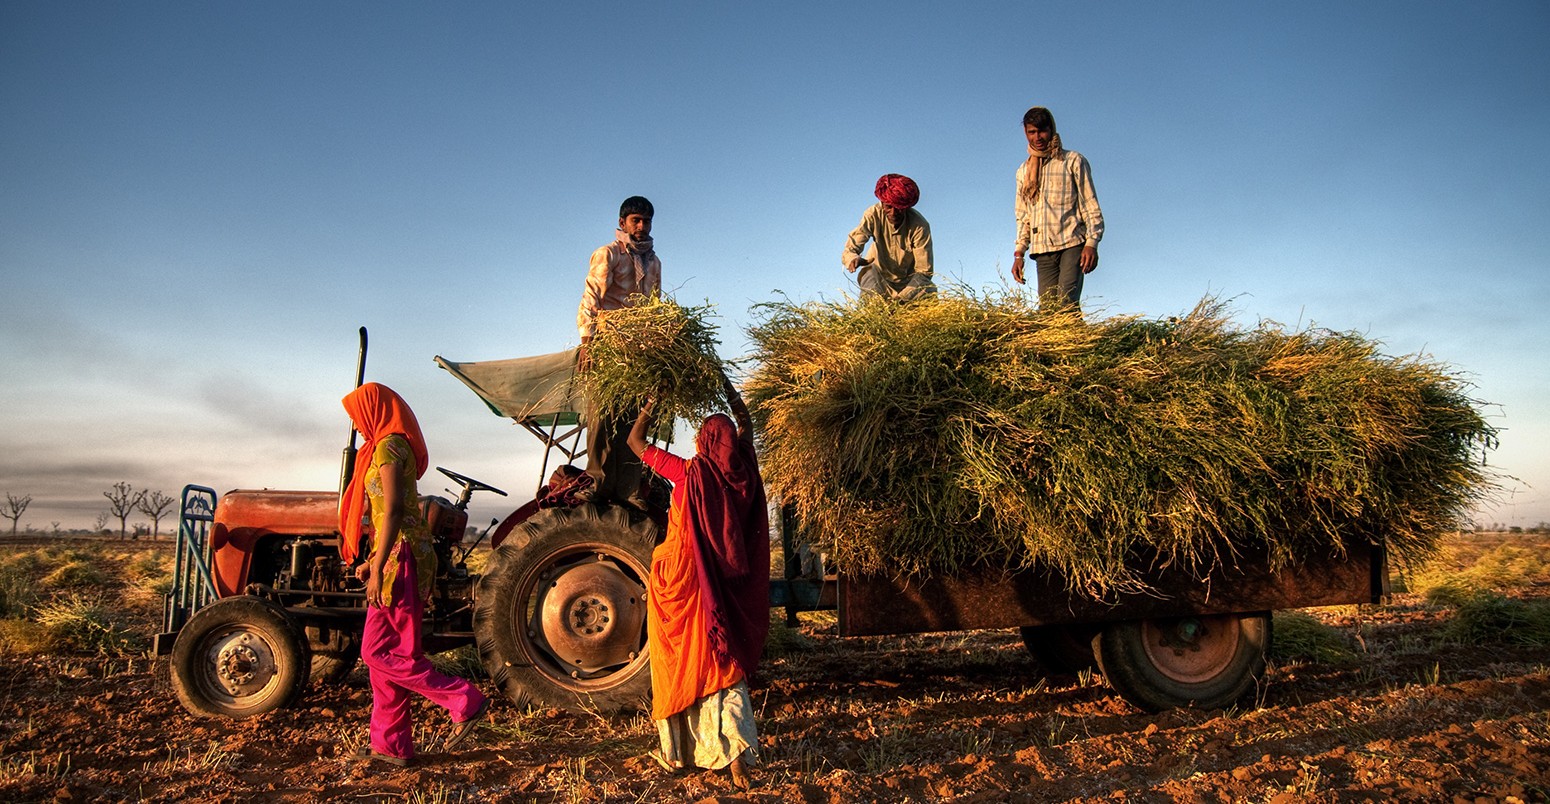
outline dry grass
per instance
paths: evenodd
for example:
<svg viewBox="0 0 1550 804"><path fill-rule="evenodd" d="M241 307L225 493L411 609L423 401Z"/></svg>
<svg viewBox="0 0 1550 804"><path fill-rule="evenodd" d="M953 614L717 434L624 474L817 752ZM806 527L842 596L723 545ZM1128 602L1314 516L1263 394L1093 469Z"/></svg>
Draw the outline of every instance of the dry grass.
<svg viewBox="0 0 1550 804"><path fill-rule="evenodd" d="M1352 638L1338 629L1326 625L1316 617L1304 611L1285 611L1274 613L1272 632L1273 638L1269 656L1278 662L1307 661L1344 667L1354 666L1360 662L1360 654Z"/></svg>
<svg viewBox="0 0 1550 804"><path fill-rule="evenodd" d="M953 572L972 566L1052 566L1074 587L1097 593L1145 585L1135 562L1154 561L1199 574L1247 547L1268 550L1274 563L1341 548L1347 540L1382 537L1401 556L1427 556L1493 483L1479 456L1496 438L1453 371L1421 357L1384 357L1375 343L1353 333L1234 326L1222 304L1210 298L1180 319L1085 318L1077 311L1036 311L1019 294L979 297L964 293L908 306L868 300L763 306L752 330L758 365L745 389L761 433L761 463L770 489L795 506L809 537L846 570L908 575Z"/></svg>
<svg viewBox="0 0 1550 804"><path fill-rule="evenodd" d="M165 551L128 551L102 542L79 544L56 544L0 554L0 653L28 655L55 653L84 653L115 657L139 655L145 648L144 630L128 623L122 604L160 610L160 593L155 591L171 583L164 566L170 560Z"/></svg>
<svg viewBox="0 0 1550 804"><path fill-rule="evenodd" d="M1430 560L1410 569L1403 578L1406 589L1431 598L1453 602L1473 596L1477 592L1499 590L1512 585L1550 584L1550 537L1542 534L1527 534L1504 540L1500 534L1475 535L1461 534Z"/></svg>

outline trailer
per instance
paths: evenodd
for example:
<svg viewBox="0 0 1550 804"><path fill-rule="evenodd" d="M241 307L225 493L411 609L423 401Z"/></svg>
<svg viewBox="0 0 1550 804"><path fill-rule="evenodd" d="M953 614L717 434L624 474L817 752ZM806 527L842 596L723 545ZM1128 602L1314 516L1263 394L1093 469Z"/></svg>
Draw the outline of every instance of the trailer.
<svg viewBox="0 0 1550 804"><path fill-rule="evenodd" d="M439 558L433 603L424 621L427 652L474 644L493 683L514 703L612 712L642 707L650 693L645 604L650 557L665 524L660 512L587 501L570 492L584 453L585 402L575 381L576 349L536 357L477 362L435 361L474 391L494 414L512 420L543 443L544 458L534 496L481 531L467 528L469 498L477 492L506 494L492 485L437 467L460 488L455 499L425 497ZM1381 536L1353 539L1339 548L1272 571L1268 555L1240 554L1223 561L1204 578L1135 557L1148 591L1097 597L1074 593L1057 573L1036 569L911 579L837 572L798 559L801 538L793 517L778 509L782 575L771 579L770 604L792 622L801 611L834 610L841 637L1018 628L1027 649L1053 670L1097 668L1117 694L1143 709L1230 706L1262 682L1274 610L1379 602L1388 594L1387 557ZM355 666L364 622L364 593L338 555L337 492L236 490L219 497L208 487L190 486L183 491L174 580L154 650L171 656L173 686L184 707L200 716L247 717L294 703L309 681L338 681ZM465 559L487 539L492 551L481 573L470 573Z"/></svg>

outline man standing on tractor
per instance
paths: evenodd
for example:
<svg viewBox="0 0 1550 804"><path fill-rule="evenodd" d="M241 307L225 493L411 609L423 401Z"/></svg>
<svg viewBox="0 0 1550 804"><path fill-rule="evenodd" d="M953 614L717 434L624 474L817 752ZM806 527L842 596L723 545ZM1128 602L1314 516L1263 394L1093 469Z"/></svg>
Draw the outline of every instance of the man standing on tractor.
<svg viewBox="0 0 1550 804"><path fill-rule="evenodd" d="M637 304L661 289L661 263L655 252L651 232L654 209L650 201L640 196L631 196L621 204L615 240L593 252L577 315L581 345L578 355L578 368L583 372L590 369L589 343L599 323L609 311ZM634 411L614 417L602 417L590 405L587 420L587 473L593 477L593 499L621 501L644 509L644 499L640 490L643 473L641 461L628 446L629 432L635 418Z"/></svg>

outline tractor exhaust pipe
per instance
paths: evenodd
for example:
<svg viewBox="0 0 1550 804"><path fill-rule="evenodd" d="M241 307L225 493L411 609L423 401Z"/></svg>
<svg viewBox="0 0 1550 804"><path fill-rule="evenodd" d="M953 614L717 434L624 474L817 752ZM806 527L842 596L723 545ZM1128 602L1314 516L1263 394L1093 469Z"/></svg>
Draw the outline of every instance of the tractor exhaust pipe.
<svg viewBox="0 0 1550 804"><path fill-rule="evenodd" d="M354 474L357 452L357 432L352 422L348 439L348 443L343 452L341 471L339 482L339 505L342 514L345 492ZM361 326L359 330L359 347L354 388L360 388L364 381L364 370L368 345L367 327Z"/></svg>

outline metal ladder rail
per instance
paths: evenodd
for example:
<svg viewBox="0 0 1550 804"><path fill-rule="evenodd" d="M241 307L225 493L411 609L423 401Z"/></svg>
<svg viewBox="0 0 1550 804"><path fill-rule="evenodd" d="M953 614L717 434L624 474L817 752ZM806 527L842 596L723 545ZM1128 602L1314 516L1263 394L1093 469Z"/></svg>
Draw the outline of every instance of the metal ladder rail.
<svg viewBox="0 0 1550 804"><path fill-rule="evenodd" d="M163 625L165 633L176 633L195 611L213 602L217 597L210 571L210 562L214 556L209 537L217 500L216 492L210 488L191 484L183 488L180 511L180 519L173 574L173 589L167 595Z"/></svg>

